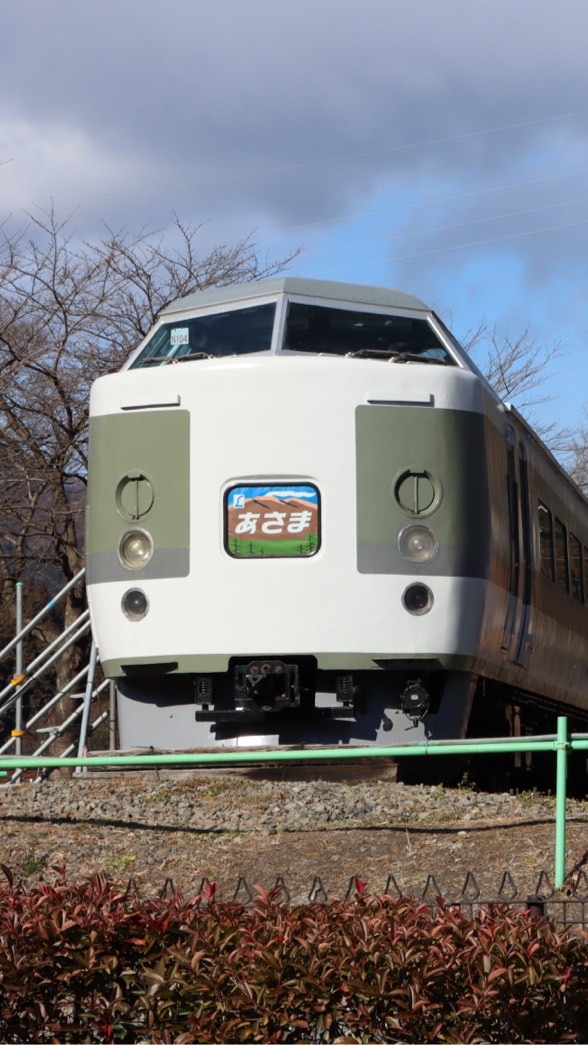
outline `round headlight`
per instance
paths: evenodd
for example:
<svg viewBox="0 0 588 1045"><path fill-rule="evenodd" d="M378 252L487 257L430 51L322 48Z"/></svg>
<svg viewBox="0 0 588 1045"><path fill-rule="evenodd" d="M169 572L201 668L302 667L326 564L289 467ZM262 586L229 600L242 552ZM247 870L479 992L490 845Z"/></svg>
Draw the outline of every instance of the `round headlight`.
<svg viewBox="0 0 588 1045"><path fill-rule="evenodd" d="M119 544L119 557L122 564L129 569L137 570L146 566L151 560L153 553L153 542L151 536L144 530L138 529L134 529L126 532L122 537Z"/></svg>
<svg viewBox="0 0 588 1045"><path fill-rule="evenodd" d="M143 591L139 589L129 589L123 596L121 603L122 610L126 617L131 621L138 621L145 617L149 609L149 605L147 597Z"/></svg>
<svg viewBox="0 0 588 1045"><path fill-rule="evenodd" d="M412 584L403 593L402 599L405 609L409 612L415 615L422 615L427 613L432 608L433 602L433 593L425 584Z"/></svg>
<svg viewBox="0 0 588 1045"><path fill-rule="evenodd" d="M438 543L432 530L421 524L412 524L405 527L398 536L398 547L403 557L413 563L422 563L432 560L438 552Z"/></svg>

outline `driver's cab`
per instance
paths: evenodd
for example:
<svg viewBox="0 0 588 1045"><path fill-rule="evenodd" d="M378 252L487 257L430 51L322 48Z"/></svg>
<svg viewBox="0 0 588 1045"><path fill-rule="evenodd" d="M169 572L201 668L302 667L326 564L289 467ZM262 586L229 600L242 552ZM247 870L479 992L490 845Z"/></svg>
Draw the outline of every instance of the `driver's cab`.
<svg viewBox="0 0 588 1045"><path fill-rule="evenodd" d="M162 312L158 325L127 364L131 369L262 353L281 355L316 355L378 360L395 363L421 363L467 367L463 352L433 312L417 299L398 290L286 277L199 292L175 302Z"/></svg>

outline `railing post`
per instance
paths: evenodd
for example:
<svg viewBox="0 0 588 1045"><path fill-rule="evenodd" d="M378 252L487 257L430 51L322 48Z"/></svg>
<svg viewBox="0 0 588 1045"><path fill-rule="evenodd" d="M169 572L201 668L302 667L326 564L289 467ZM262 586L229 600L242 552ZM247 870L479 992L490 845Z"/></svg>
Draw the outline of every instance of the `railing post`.
<svg viewBox="0 0 588 1045"><path fill-rule="evenodd" d="M84 749L86 744L91 702L93 693L95 671L97 659L97 648L94 642L91 642L89 666L86 682L82 718L79 737L78 748L78 759L84 755ZM83 772L82 767L77 767L75 771L77 773Z"/></svg>
<svg viewBox="0 0 588 1045"><path fill-rule="evenodd" d="M14 674L16 679L23 677L23 644L21 634L23 627L23 583L20 581L16 581L16 636L17 642L16 649L15 670ZM15 738L15 752L18 757L22 754L22 698L20 695L16 700L15 717L15 728L12 733Z"/></svg>
<svg viewBox="0 0 588 1045"><path fill-rule="evenodd" d="M108 723L109 749L113 751L116 747L116 682L112 678L109 682L109 719Z"/></svg>
<svg viewBox="0 0 588 1045"><path fill-rule="evenodd" d="M568 726L567 717L559 716L557 720L556 763L556 802L555 825L555 889L560 889L564 883L565 873L566 840L567 758L570 745L568 735Z"/></svg>

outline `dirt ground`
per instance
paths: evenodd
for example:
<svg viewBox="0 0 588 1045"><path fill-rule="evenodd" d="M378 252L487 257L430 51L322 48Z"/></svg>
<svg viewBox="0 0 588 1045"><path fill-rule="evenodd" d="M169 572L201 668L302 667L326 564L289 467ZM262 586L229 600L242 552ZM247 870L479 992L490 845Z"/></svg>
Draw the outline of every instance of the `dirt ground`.
<svg viewBox="0 0 588 1045"><path fill-rule="evenodd" d="M267 888L283 882L292 901L345 897L354 876L368 883L368 891L376 895L387 891L432 900L439 894L450 900L498 899L524 901L528 894L540 892L548 896L554 888L554 817L536 812L532 799L515 819L454 817L456 800L448 790L444 817L396 821L380 817L378 823L333 822L302 829L278 829L273 825L238 831L223 824L199 827L189 823L163 822L166 817L136 816L129 822L121 805L121 816L102 812L97 796L121 787L120 781L104 780L73 786L67 811L53 812L49 801L24 802L24 789L4 789L0 796L0 861L10 867L17 878L52 880L56 867L65 867L70 881L99 872L125 885L131 878L142 896L159 892L167 881L187 897L196 894L204 878L217 884L219 898L247 900L255 883ZM588 848L588 808L581 804L568 816L566 870L571 871ZM578 889L588 900L588 884L581 873ZM222 802L222 790L209 799L210 804ZM153 781L154 795L161 784Z"/></svg>
<svg viewBox="0 0 588 1045"><path fill-rule="evenodd" d="M217 884L219 899L247 899L247 888L257 884L269 888L283 880L292 900L298 903L310 898L343 898L354 876L368 883L370 893L393 892L433 900L437 894L452 900L475 897L478 889L485 901L497 898L523 900L530 893L549 894L553 885L554 823L531 821L513 824L449 824L438 830L433 826L410 827L405 824L363 828L327 827L317 831L283 832L272 834L209 832L181 828L160 830L138 824L130 827L88 818L75 823L10 818L4 822L0 849L2 861L24 878L52 880L54 868L65 866L71 881L98 872L124 884L132 877L143 895L158 893L168 878L187 896L196 894L204 877ZM568 825L568 852L580 857L586 845L587 825L585 821Z"/></svg>

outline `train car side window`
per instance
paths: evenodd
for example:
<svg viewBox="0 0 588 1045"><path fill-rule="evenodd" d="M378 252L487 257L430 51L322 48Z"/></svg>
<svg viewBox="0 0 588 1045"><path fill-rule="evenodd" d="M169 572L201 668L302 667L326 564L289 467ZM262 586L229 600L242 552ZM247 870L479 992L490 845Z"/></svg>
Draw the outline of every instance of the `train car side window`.
<svg viewBox="0 0 588 1045"><path fill-rule="evenodd" d="M567 533L565 525L562 521L556 518L554 530L555 534L556 570L556 578L558 586L567 592L569 591L568 551L567 544Z"/></svg>
<svg viewBox="0 0 588 1045"><path fill-rule="evenodd" d="M541 575L551 580L555 580L554 545L553 524L551 512L543 503L539 502L538 506L539 528L541 567Z"/></svg>
<svg viewBox="0 0 588 1045"><path fill-rule="evenodd" d="M583 548L583 565L584 599L587 605L588 603L588 549L585 545Z"/></svg>
<svg viewBox="0 0 588 1045"><path fill-rule="evenodd" d="M569 534L569 547L570 569L571 591L573 598L580 602L584 601L583 579L582 566L582 550L580 540L571 533Z"/></svg>

